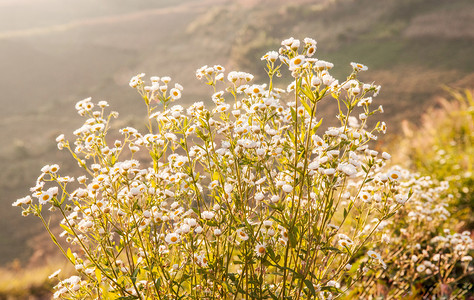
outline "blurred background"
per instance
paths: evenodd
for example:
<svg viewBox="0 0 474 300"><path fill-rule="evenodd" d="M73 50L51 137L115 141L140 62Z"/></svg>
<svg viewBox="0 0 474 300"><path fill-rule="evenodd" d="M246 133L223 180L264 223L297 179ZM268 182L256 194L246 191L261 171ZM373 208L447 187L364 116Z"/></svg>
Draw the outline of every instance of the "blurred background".
<svg viewBox="0 0 474 300"><path fill-rule="evenodd" d="M131 76L143 72L150 76L170 76L185 87L181 104L185 106L196 101L210 101L210 90L196 79L193 72L203 65L221 64L228 70L240 70L255 74L257 82L265 77L261 56L270 50L277 50L282 39L311 37L319 41L316 57L335 63L333 76L341 80L351 72L350 61L366 64L370 70L363 74L362 80L382 85L382 90L376 101L384 106L385 114L381 117L389 126L390 141L402 134L403 124L410 123L413 129L420 125L421 116L440 105L438 99L447 96L446 86L459 89L474 89L474 2L469 0L181 0L0 0L0 269L0 299L9 299L7 289L12 290L15 281L27 282L25 270L43 270L30 276L39 279L37 295L41 297L41 287L49 284L44 279L52 270L40 269L46 265L54 267L63 265L48 236L44 234L39 219L21 217L20 209L10 206L13 201L26 195L45 164L59 163L63 174L74 174L75 166L66 153L57 151L55 137L61 133L72 139L72 131L83 124L73 105L90 95L94 101L107 100L112 109L121 113L115 127L132 126L142 128L145 110L141 98L127 85ZM329 105L321 112L332 116L336 114ZM24 290L13 295L25 297Z"/></svg>

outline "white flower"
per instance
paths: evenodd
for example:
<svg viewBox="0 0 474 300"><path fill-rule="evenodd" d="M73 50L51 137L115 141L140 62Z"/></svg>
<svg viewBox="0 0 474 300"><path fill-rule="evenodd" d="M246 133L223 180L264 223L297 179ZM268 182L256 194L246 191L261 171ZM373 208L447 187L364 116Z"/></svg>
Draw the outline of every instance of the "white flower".
<svg viewBox="0 0 474 300"><path fill-rule="evenodd" d="M327 286L331 286L333 287L340 288L340 284L336 281L332 280L327 282Z"/></svg>
<svg viewBox="0 0 474 300"><path fill-rule="evenodd" d="M354 71L358 72L360 71L364 71L368 70L368 67L362 64L358 63L351 62L351 66L353 67Z"/></svg>
<svg viewBox="0 0 474 300"><path fill-rule="evenodd" d="M256 255L260 257L264 256L266 253L266 244L264 243L258 243L255 248Z"/></svg>
<svg viewBox="0 0 474 300"><path fill-rule="evenodd" d="M50 172L50 165L46 165L42 167L41 170L42 173L46 173L45 174Z"/></svg>
<svg viewBox="0 0 474 300"><path fill-rule="evenodd" d="M287 92L290 92L294 90L296 86L296 81L293 81L293 82L289 84L287 88Z"/></svg>
<svg viewBox="0 0 474 300"><path fill-rule="evenodd" d="M301 66L305 61L305 57L302 55L298 55L290 60L289 68L290 70L294 70Z"/></svg>
<svg viewBox="0 0 474 300"><path fill-rule="evenodd" d="M314 66L316 70L322 71L324 70L328 70L334 67L334 64L321 60L320 60L316 62Z"/></svg>
<svg viewBox="0 0 474 300"><path fill-rule="evenodd" d="M360 99L361 100L357 103L357 107L358 106L360 107L365 105L367 106L371 104L372 102L372 97L368 97L364 98Z"/></svg>
<svg viewBox="0 0 474 300"><path fill-rule="evenodd" d="M143 73L137 75L132 77L129 84L132 88L136 88L138 85L142 85L143 84L143 80L141 79L146 75Z"/></svg>
<svg viewBox="0 0 474 300"><path fill-rule="evenodd" d="M292 50L296 51L299 47L300 45L300 41L298 39L294 39L290 45L289 46Z"/></svg>
<svg viewBox="0 0 474 300"><path fill-rule="evenodd" d="M225 190L226 194L230 195L233 190L233 188L234 188L232 184L228 183L226 183L224 187L224 192Z"/></svg>
<svg viewBox="0 0 474 300"><path fill-rule="evenodd" d="M288 184L284 184L282 187L282 190L287 193L290 193L293 189L293 187L292 186Z"/></svg>
<svg viewBox="0 0 474 300"><path fill-rule="evenodd" d="M424 272L426 270L426 266L423 264L421 264L417 266L416 269L417 272L420 273Z"/></svg>
<svg viewBox="0 0 474 300"><path fill-rule="evenodd" d="M382 157L384 160L388 160L391 159L391 155L389 153L385 152L382 153Z"/></svg>
<svg viewBox="0 0 474 300"><path fill-rule="evenodd" d="M170 95L172 100L177 100L181 98L181 92L180 90L176 88L172 88L170 91Z"/></svg>
<svg viewBox="0 0 474 300"><path fill-rule="evenodd" d="M254 197L256 201L260 201L263 200L264 196L264 194L260 192L256 194L255 195Z"/></svg>
<svg viewBox="0 0 474 300"><path fill-rule="evenodd" d="M60 134L56 139L56 142L59 143L59 142L63 142L65 141L65 137L64 134Z"/></svg>
<svg viewBox="0 0 474 300"><path fill-rule="evenodd" d="M207 267L208 263L208 262L205 256L204 255L200 255L196 257L197 262L200 267Z"/></svg>
<svg viewBox="0 0 474 300"><path fill-rule="evenodd" d="M367 192L361 192L359 195L359 197L362 201L367 203L370 202L371 198L371 195Z"/></svg>
<svg viewBox="0 0 474 300"><path fill-rule="evenodd" d="M347 240L352 242L352 241L346 234L340 233L338 235L337 233L337 238L341 240ZM328 227L336 229L339 229L339 227L331 224L328 224Z"/></svg>
<svg viewBox="0 0 474 300"><path fill-rule="evenodd" d="M341 247L348 247L352 245L354 243L351 240L341 239L338 241L338 245Z"/></svg>
<svg viewBox="0 0 474 300"><path fill-rule="evenodd" d="M215 214L214 212L210 211L204 211L201 213L201 217L206 220L210 220L214 218Z"/></svg>
<svg viewBox="0 0 474 300"><path fill-rule="evenodd" d="M344 173L348 176L353 176L358 173L356 167L351 164L343 163L341 163L338 167L338 169Z"/></svg>
<svg viewBox="0 0 474 300"><path fill-rule="evenodd" d="M186 224L182 224L180 228L180 232L183 234L186 234L190 232L190 225Z"/></svg>
<svg viewBox="0 0 474 300"><path fill-rule="evenodd" d="M390 171L387 175L387 176L390 180L397 181L401 178L401 172L400 172L396 170L394 170Z"/></svg>
<svg viewBox="0 0 474 300"><path fill-rule="evenodd" d="M15 201L12 205L12 206L16 206L17 207L22 205L23 204L30 204L32 203L32 199L31 196L27 196L22 198L21 198Z"/></svg>
<svg viewBox="0 0 474 300"><path fill-rule="evenodd" d="M174 233L170 233L166 235L165 240L168 244L175 244L179 242L180 238L180 236L178 234Z"/></svg>
<svg viewBox="0 0 474 300"><path fill-rule="evenodd" d="M280 197L277 195L273 195L271 198L271 202L274 203L276 203L280 201Z"/></svg>
<svg viewBox="0 0 474 300"><path fill-rule="evenodd" d="M307 37L305 38L303 39L305 40L303 40L306 45L316 45L317 43L314 39Z"/></svg>
<svg viewBox="0 0 474 300"><path fill-rule="evenodd" d="M316 45L311 45L311 47L310 45L306 51L306 55L309 57L313 56L317 49Z"/></svg>
<svg viewBox="0 0 474 300"><path fill-rule="evenodd" d="M213 189L218 186L219 182L218 180L215 180L211 182L208 187L209 189Z"/></svg>
<svg viewBox="0 0 474 300"><path fill-rule="evenodd" d="M288 47L293 43L294 39L295 38L292 37L288 38L282 41L281 44L283 46L288 46Z"/></svg>
<svg viewBox="0 0 474 300"><path fill-rule="evenodd" d="M51 173L55 173L59 170L59 166L56 164L54 164L50 166L49 170Z"/></svg>
<svg viewBox="0 0 474 300"><path fill-rule="evenodd" d="M314 87L319 87L317 86L321 85L322 81L319 77L315 76L313 76L311 80L311 85Z"/></svg>
<svg viewBox="0 0 474 300"><path fill-rule="evenodd" d="M269 228L273 225L273 221L269 220L264 220L263 222L263 226L267 228Z"/></svg>
<svg viewBox="0 0 474 300"><path fill-rule="evenodd" d="M227 77L228 81L233 83L237 81L239 79L238 72L234 71L233 71L229 72L229 73Z"/></svg>
<svg viewBox="0 0 474 300"><path fill-rule="evenodd" d="M274 51L269 51L263 56L262 56L261 60L266 60L270 62L275 62L278 58L279 56L278 52Z"/></svg>
<svg viewBox="0 0 474 300"><path fill-rule="evenodd" d="M376 260L380 260L381 258L380 254L377 253L377 252L370 250L367 253L367 255L371 258Z"/></svg>
<svg viewBox="0 0 474 300"><path fill-rule="evenodd" d="M177 136L175 134L171 133L167 133L163 136L168 140L172 141L176 141L177 140Z"/></svg>
<svg viewBox="0 0 474 300"><path fill-rule="evenodd" d="M53 196L50 192L46 191L47 192L43 192L39 195L38 200L39 198L39 203L42 205L46 204L49 201L53 198Z"/></svg>
<svg viewBox="0 0 474 300"><path fill-rule="evenodd" d="M331 176L335 174L336 172L337 171L333 168L329 168L327 169L326 169L323 171L325 175Z"/></svg>
<svg viewBox="0 0 474 300"><path fill-rule="evenodd" d="M244 230L245 229L241 228L240 229L236 231L238 237L244 241L248 240L249 236L248 235Z"/></svg>
<svg viewBox="0 0 474 300"><path fill-rule="evenodd" d="M399 194L395 195L395 200L397 203L404 204L408 201L408 196L403 194Z"/></svg>
<svg viewBox="0 0 474 300"><path fill-rule="evenodd" d="M197 226L197 222L196 219L192 218L186 218L185 217L184 222L191 227L193 227L193 228Z"/></svg>

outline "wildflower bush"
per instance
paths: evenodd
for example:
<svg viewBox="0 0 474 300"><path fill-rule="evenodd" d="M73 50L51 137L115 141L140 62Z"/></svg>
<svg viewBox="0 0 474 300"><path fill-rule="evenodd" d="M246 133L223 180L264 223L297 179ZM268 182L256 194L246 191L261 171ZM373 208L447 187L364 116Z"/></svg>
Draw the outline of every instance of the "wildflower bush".
<svg viewBox="0 0 474 300"><path fill-rule="evenodd" d="M440 108L433 109L423 116L423 125L420 130L405 128L406 137L413 142L404 146L407 160L411 162L415 168L439 181L448 180L450 187L450 192L453 196L451 204L457 208L455 213L457 218L461 221L463 227L470 230L474 229L474 215L472 210L474 206L474 102L471 90L460 91L449 90L451 97L447 99L440 99Z"/></svg>
<svg viewBox="0 0 474 300"><path fill-rule="evenodd" d="M439 182L430 177L401 170L403 180L400 185L399 192L413 190L412 197L398 213L379 227L378 237L381 242L381 257L387 263L387 268L383 270L369 270L364 279L357 282L350 295L362 299L375 295L385 298L424 299L431 295L436 299L459 299L473 288L471 278L474 273L471 262L472 241L470 232L454 233L451 228L453 220L450 212L453 195L449 194L450 188L448 181Z"/></svg>
<svg viewBox="0 0 474 300"><path fill-rule="evenodd" d="M432 109L424 115L421 128L414 130L407 126L404 127L405 136L397 142L396 160L417 171L421 174L411 174L407 171L402 171L404 179L400 186L412 186L414 193L409 202L392 218L388 221L381 234L380 238L385 242L381 256L389 267L383 272L369 272L365 280L359 281L356 288L352 290L352 296L365 297L372 295L397 298L401 297L426 298L431 295L440 299L457 299L472 296L474 273L472 265L472 196L473 136L473 104L471 91L466 90L464 94L450 89L452 101L444 99L440 100L441 108Z"/></svg>
<svg viewBox="0 0 474 300"><path fill-rule="evenodd" d="M252 74L232 71L226 74L223 66L201 67L195 75L213 89L211 108L199 101L186 108L172 103L181 98L183 86L171 83L170 77L153 77L146 84L143 73L133 77L129 85L138 91L144 102L147 114L147 133L128 127L121 129L122 139L113 141L108 136L111 120L118 115L114 112L108 113L105 100L95 104L89 98L76 103L77 112L86 118L84 125L74 132L76 139L72 144L62 135L57 138L59 149L67 149L84 170L84 175L76 179L61 174L57 164L45 166L29 196L17 200L13 205L22 207L24 215L34 214L40 218L56 244L75 267L79 274L59 281L54 297L68 299L98 297L110 299L329 299L346 294L369 275L382 273L387 266L380 234L397 234L396 240L402 240L400 226L391 221L412 197L422 197L423 184L397 169L385 167L391 155L373 150L370 143L387 130L384 122L368 129L367 121L374 113L383 112L382 106L371 108L381 86L360 82L357 77L367 66L352 62L352 73L341 83L330 75L331 63L313 58L317 43L308 37L302 42L291 38L283 41L279 52L271 51L262 56L268 76L268 84L254 84ZM322 129L323 119L317 114L320 101L331 101L338 104L337 127ZM43 211L46 207L62 216L61 226L65 231L57 237L52 233ZM277 87L282 68L289 68L292 82L284 89ZM447 213L440 208L439 218Z"/></svg>

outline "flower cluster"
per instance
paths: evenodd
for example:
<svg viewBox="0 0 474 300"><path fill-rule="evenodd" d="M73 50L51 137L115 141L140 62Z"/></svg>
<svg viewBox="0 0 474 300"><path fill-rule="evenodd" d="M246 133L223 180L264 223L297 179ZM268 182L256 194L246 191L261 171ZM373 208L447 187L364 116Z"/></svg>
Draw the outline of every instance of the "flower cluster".
<svg viewBox="0 0 474 300"><path fill-rule="evenodd" d="M49 224L43 217L42 208L48 206L62 215L62 233L53 239L81 275L61 282L57 288L56 297L122 297L127 299L228 298L276 299L303 298L331 299L345 293L368 272L386 269L387 263L377 236L390 224L390 220L422 187L422 183L410 181L409 176L398 169L385 167L391 155L374 150L371 143L387 130L383 122L370 129L367 124L368 117L383 111L382 107L372 108L381 86L361 82L356 76L368 67L357 63L352 64L352 73L341 83L329 74L333 64L313 58L317 43L308 37L302 42L292 37L282 42L282 47L263 56L270 80L268 84L256 84L251 74L232 71L226 75L223 66L203 67L196 71L196 77L213 87L212 108L199 101L186 108L171 103L181 97L182 86L176 84L169 90L171 77L150 77L151 85L146 85L143 73L133 77L130 82L145 101L148 119L148 132L142 133L131 127L121 128L122 140L109 141L107 134L110 120L118 113L104 114L108 103L102 102L96 106L87 98L76 105L79 114L88 120L75 133L74 149L62 134L58 139L58 148L69 150L86 173L76 179L60 175L58 165L45 166L31 195L18 200L13 205L22 207L25 215L32 213L39 216L50 233ZM317 115L320 101L333 101L338 103L337 126L322 129L322 117ZM287 86L276 87L275 78L284 66L292 72L292 82ZM413 210L414 218L427 214L426 207ZM149 154L149 160L138 161L138 152ZM447 214L440 208L430 208L440 215ZM62 247L62 240L70 244L69 248Z"/></svg>
<svg viewBox="0 0 474 300"><path fill-rule="evenodd" d="M385 290L381 293L387 297L407 297L409 293L417 293L421 296L434 295L441 297L454 297L452 286L461 279L473 273L474 269L470 264L471 258L469 254L474 246L471 239L469 231L451 234L448 228L451 215L448 204L451 200L452 195L448 194L449 184L445 181L440 183L430 177L425 177L400 169L399 174L403 179L400 184L400 194L411 193L410 201L404 205L394 217L388 220L380 227L377 234L383 250L380 257L386 264L386 271L375 270L366 274L365 279L358 282L352 295L362 297ZM461 287L456 293L459 297L467 291ZM419 284L418 291L414 291L412 287L415 283ZM438 234L444 232L443 236Z"/></svg>

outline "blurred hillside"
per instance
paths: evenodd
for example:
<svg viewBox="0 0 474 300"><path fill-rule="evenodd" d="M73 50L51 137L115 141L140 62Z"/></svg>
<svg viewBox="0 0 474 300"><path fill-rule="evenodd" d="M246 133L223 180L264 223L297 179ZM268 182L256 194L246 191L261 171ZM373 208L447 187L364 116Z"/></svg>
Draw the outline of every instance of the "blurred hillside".
<svg viewBox="0 0 474 300"><path fill-rule="evenodd" d="M73 107L76 101L91 96L96 100L108 100L113 110L121 112L117 127L128 125L140 127L143 122L142 101L128 85L129 77L144 71L147 75L169 75L184 86L184 104L209 99L209 90L194 78L194 70L205 64L222 64L228 69L239 69L264 77L263 64L255 64L266 51L277 49L281 40L290 36L298 38L311 37L318 41L317 58L335 62L334 75L341 79L350 72L349 62L356 61L370 66L362 80L375 81L383 87L377 101L385 107L384 119L389 125L389 133L397 133L404 118L416 123L424 111L436 103L434 98L444 95L442 85L474 89L474 2L470 0L311 0L202 0L118 1L28 0L14 1L0 0L0 119L1 125L0 172L0 265L19 257L24 261L31 256L38 264L47 255L50 243L45 236L40 234L39 221L32 218L21 218L19 209L11 208L12 201L27 194L42 166L47 163L57 162L61 165L63 174L74 173L75 165L68 165L68 155L57 150L54 139L61 132L72 138L71 132L82 124ZM322 113L335 114L328 105Z"/></svg>

